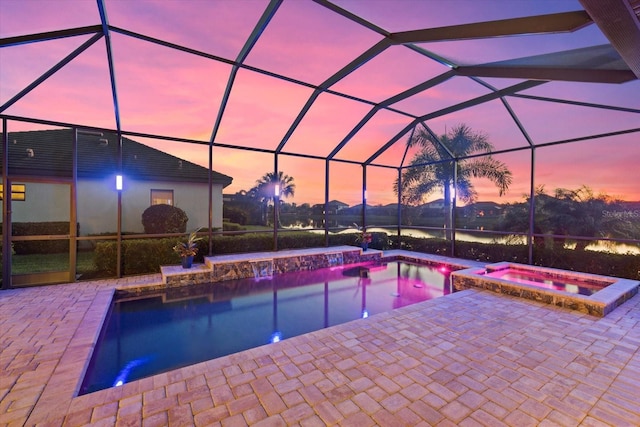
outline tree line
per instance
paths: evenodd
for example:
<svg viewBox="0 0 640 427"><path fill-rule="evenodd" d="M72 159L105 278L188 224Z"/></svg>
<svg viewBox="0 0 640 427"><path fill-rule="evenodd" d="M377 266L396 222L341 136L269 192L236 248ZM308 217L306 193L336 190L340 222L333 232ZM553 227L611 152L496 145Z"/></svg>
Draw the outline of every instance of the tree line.
<svg viewBox="0 0 640 427"><path fill-rule="evenodd" d="M441 216L441 222L449 239L453 220L452 202L454 198L468 206L477 201L478 195L473 185L472 178L486 178L496 186L499 197L506 193L513 180L513 175L506 164L492 156L494 148L487 135L475 131L461 123L438 137L426 126L416 128L406 143L407 149L413 147L418 149L409 162L409 166L393 184L393 190L396 195L401 191L401 201L405 215L413 215L415 220L433 214L420 209L432 194L443 194L443 209L435 214ZM579 236L587 239L575 239L575 250L583 250L596 239L640 239L640 215L619 215L624 211L622 202L604 194L595 194L591 188L584 185L576 189L558 188L548 194L543 185L535 189L534 224L533 234L557 236L553 239L554 245L564 245L567 240L561 236ZM323 214L307 204L289 204L284 201L295 194L295 179L282 172L269 172L260 177L252 188L235 194L232 201L224 204L224 217L234 223L272 225L274 204L278 203L280 214L304 216L318 216ZM523 202L503 205L499 217L492 226L498 231L528 232L530 195L526 195ZM395 216L397 211L367 206L368 211ZM354 215L353 209L345 209L332 214ZM543 237L537 237L534 243L539 246L545 243Z"/></svg>

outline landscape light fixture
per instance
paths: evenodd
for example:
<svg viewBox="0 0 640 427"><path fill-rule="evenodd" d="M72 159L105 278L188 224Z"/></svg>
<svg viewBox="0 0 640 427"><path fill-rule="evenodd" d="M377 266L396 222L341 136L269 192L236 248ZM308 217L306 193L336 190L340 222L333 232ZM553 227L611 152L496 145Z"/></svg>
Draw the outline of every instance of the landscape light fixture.
<svg viewBox="0 0 640 427"><path fill-rule="evenodd" d="M276 184L274 190L274 195L275 197L279 197L280 193L280 188L279 184Z"/></svg>
<svg viewBox="0 0 640 427"><path fill-rule="evenodd" d="M121 175L116 175L116 190L121 191L123 190L123 176Z"/></svg>

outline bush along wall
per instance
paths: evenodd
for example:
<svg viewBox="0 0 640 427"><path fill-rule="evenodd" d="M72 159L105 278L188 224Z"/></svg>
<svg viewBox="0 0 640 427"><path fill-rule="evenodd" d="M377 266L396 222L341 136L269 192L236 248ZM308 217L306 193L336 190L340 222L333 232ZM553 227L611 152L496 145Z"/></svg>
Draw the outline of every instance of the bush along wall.
<svg viewBox="0 0 640 427"><path fill-rule="evenodd" d="M145 239L123 240L121 258L122 262L121 269L123 275L129 275L159 273L161 265L171 265L180 263L180 258L172 249L176 243L176 239L170 238L163 239ZM117 242L113 241L103 241L97 243L94 255L94 263L96 268L101 275L112 276L116 275L117 271ZM200 263L203 255L199 253Z"/></svg>
<svg viewBox="0 0 640 427"><path fill-rule="evenodd" d="M12 224L12 236L51 235L70 235L69 222L17 222ZM36 254L63 253L69 251L69 242L67 238L60 240L50 240L20 241L14 242L14 250L17 255ZM0 224L1 231L2 224Z"/></svg>

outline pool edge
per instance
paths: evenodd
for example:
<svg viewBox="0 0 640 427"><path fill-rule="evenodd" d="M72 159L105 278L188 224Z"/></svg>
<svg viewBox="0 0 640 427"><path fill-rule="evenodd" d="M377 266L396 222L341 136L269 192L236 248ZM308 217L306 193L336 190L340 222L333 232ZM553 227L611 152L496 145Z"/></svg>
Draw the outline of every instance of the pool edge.
<svg viewBox="0 0 640 427"><path fill-rule="evenodd" d="M640 282L633 280L580 272L574 272L553 268L503 262L490 264L484 267L474 267L452 272L452 285L456 291L467 289L477 288L560 307L599 317L605 316L638 293ZM565 275L611 283L603 289L589 296L542 288L522 283L518 283L496 277L488 277L483 274L488 266L496 268L506 268L511 266L526 267L530 270Z"/></svg>

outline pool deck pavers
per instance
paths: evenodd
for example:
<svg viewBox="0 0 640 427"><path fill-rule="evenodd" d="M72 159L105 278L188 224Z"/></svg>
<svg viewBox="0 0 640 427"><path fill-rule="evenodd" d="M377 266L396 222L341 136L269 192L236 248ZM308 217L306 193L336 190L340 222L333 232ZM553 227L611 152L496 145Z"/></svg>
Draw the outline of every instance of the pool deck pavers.
<svg viewBox="0 0 640 427"><path fill-rule="evenodd" d="M115 288L161 283L160 274L130 278L0 291L0 425L17 426L245 426L320 426L329 425L352 426L640 426L640 293L603 318L480 290L468 290L297 337L82 396L75 396Z"/></svg>

